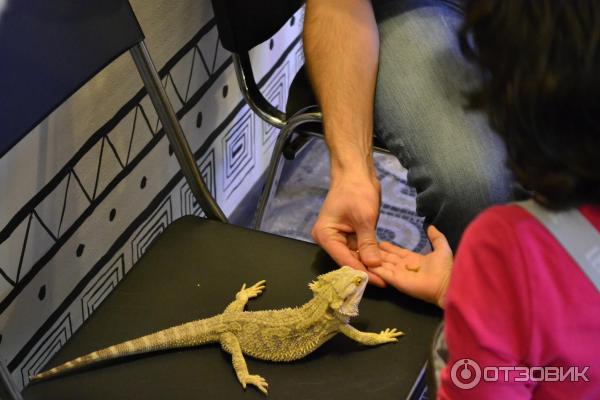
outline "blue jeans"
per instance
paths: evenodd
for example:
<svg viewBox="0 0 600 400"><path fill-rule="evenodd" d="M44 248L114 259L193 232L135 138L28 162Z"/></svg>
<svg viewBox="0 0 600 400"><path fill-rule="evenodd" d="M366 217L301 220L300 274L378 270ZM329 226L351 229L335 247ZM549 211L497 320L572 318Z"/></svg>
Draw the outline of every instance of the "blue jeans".
<svg viewBox="0 0 600 400"><path fill-rule="evenodd" d="M505 146L488 125L484 114L463 109L466 102L463 92L478 85L478 76L475 69L461 56L456 33L462 21L461 13L444 2L431 0L385 0L373 1L380 34L380 58L375 100L375 132L408 170L408 182L417 189L417 212L446 235L452 247L456 248L461 235L468 224L478 213L491 204L512 201L515 189L512 176L505 165Z"/></svg>

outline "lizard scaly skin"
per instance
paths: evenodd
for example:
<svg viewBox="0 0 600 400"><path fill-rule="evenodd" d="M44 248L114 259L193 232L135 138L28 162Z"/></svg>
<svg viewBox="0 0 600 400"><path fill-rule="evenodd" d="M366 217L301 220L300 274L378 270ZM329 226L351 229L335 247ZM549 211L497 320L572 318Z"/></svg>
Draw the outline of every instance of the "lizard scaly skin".
<svg viewBox="0 0 600 400"><path fill-rule="evenodd" d="M31 377L32 382L48 379L101 361L119 358L130 355L218 342L224 350L232 355L232 363L238 379L244 388L250 383L266 394L268 385L262 376L249 374L243 354L259 359L284 362L296 360L308 355L339 332L362 344L373 345L395 342L402 333L394 329L387 329L379 333L361 332L349 325L350 318L358 315L358 306L367 283L367 273L346 266L337 270L321 275L309 285L314 295L310 301L300 307L275 310L248 312L244 308L249 299L259 296L265 288L265 280L247 288L244 284L233 302L220 315L186 323L105 348L77 358Z"/></svg>

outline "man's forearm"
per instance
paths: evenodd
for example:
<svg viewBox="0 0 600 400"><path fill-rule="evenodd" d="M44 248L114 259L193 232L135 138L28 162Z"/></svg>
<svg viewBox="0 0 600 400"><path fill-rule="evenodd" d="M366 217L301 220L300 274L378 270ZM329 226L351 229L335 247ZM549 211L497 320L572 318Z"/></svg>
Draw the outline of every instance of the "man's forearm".
<svg viewBox="0 0 600 400"><path fill-rule="evenodd" d="M307 0L304 33L304 44L307 66L310 78L324 116L326 138L331 154L332 178L341 173L346 172L374 174L372 158L373 104L378 62L379 41L377 28L370 0Z"/></svg>

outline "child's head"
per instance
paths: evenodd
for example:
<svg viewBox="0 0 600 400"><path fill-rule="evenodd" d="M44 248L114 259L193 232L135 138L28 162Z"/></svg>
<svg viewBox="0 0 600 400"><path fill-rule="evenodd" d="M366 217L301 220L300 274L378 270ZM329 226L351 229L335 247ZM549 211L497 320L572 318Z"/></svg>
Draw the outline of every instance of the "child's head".
<svg viewBox="0 0 600 400"><path fill-rule="evenodd" d="M503 138L507 146L509 164L519 181L536 193L536 199L551 208L561 208L588 203L600 204L600 0L470 0L466 6L466 19L460 34L461 47L465 55L480 67L484 80L482 87L471 95L472 105L487 112L492 126Z"/></svg>

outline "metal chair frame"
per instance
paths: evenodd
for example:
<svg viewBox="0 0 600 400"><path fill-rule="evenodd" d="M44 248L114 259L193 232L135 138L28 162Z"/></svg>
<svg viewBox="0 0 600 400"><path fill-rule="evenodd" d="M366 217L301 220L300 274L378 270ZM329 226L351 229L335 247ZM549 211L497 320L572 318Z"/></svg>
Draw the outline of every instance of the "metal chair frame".
<svg viewBox="0 0 600 400"><path fill-rule="evenodd" d="M165 91L162 85L158 74L144 41L142 41L130 49L130 53L136 65L137 69L165 131L167 137L181 167L185 178L196 200L208 218L227 223L227 218L211 194L202 178L201 174L178 119Z"/></svg>

